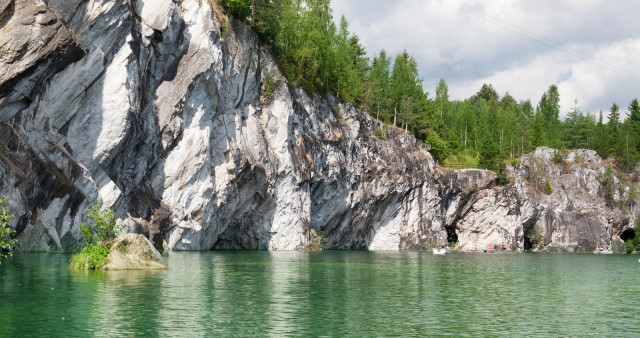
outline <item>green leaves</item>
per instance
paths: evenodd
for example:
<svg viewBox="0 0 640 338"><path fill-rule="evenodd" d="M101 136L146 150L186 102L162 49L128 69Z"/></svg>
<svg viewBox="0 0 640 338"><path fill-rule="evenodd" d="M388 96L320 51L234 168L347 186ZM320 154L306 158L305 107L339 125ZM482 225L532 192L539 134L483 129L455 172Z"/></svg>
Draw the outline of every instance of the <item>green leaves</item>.
<svg viewBox="0 0 640 338"><path fill-rule="evenodd" d="M16 239L11 237L15 235L15 230L11 229L11 223L14 216L10 214L10 210L7 204L7 196L3 196L0 200L0 265L3 257L12 256L11 248L16 243Z"/></svg>
<svg viewBox="0 0 640 338"><path fill-rule="evenodd" d="M91 219L92 223L85 223L80 225L81 232L86 241L85 245L81 252L72 256L70 262L71 269L101 269L106 262L107 255L109 254L109 244L121 229L116 224L117 214L109 208L103 208L102 200L98 199L94 204L87 212L87 217Z"/></svg>
<svg viewBox="0 0 640 338"><path fill-rule="evenodd" d="M251 10L252 0L219 0L219 4L226 10L230 12L234 17L240 20L244 20L251 15Z"/></svg>
<svg viewBox="0 0 640 338"><path fill-rule="evenodd" d="M70 264L70 268L75 269L86 269L97 270L102 268L106 263L109 252L109 248L100 245L88 244L83 248L81 252L72 256Z"/></svg>
<svg viewBox="0 0 640 338"><path fill-rule="evenodd" d="M87 217L92 219L92 223L86 223L79 225L83 236L86 240L87 244L91 244L106 247L107 243L115 238L116 234L120 229L116 225L116 220L117 216L114 211L108 208L103 208L103 204L101 199L98 199L92 207L87 212Z"/></svg>

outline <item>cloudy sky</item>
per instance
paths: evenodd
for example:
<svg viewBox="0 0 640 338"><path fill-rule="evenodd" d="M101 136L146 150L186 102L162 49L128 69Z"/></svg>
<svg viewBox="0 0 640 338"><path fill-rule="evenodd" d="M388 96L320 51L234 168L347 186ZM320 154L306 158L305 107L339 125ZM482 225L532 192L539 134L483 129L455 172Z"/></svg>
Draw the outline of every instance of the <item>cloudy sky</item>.
<svg viewBox="0 0 640 338"><path fill-rule="evenodd" d="M331 0L335 18L345 15L350 23L350 30L360 37L370 56L384 48L393 56L405 49L418 60L424 88L433 94L440 77L448 83L450 99L464 99L476 93L484 83L491 83L501 96L507 91L518 100L531 99L535 106L550 84L557 84L561 98L561 114L566 115L576 99L583 112L607 112L615 101L625 113L631 100L640 97L640 0L632 0L395 0Z"/></svg>

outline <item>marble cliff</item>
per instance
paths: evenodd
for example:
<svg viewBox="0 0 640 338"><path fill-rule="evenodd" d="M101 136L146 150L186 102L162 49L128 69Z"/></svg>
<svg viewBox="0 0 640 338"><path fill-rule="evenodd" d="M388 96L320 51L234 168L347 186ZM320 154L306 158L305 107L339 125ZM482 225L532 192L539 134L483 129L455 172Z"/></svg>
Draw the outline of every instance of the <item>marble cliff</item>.
<svg viewBox="0 0 640 338"><path fill-rule="evenodd" d="M0 0L0 195L8 195L21 251L73 250L80 245L79 224L85 221L84 211L100 197L117 212L126 232L143 233L157 245L176 250L238 249L303 250L317 235L325 237L325 248L384 250L419 249L456 239L459 250L480 250L490 243L505 250L590 251L597 245L617 243L632 230L638 213L637 201L629 201L632 175L616 175L614 200L604 198L603 178L608 161L585 149L566 153L561 164L552 161L554 151L543 147L522 158L518 167L509 167L510 185L497 188L495 173L481 170L448 170L437 167L423 142L392 126L384 137L376 137L377 121L346 103L338 103L331 96L315 97L289 85L279 72L268 49L245 23L229 19L207 0L117 0ZM274 78L274 92L267 96L262 90L266 77ZM544 194L546 180L553 186L553 194ZM543 235L531 243L533 232Z"/></svg>

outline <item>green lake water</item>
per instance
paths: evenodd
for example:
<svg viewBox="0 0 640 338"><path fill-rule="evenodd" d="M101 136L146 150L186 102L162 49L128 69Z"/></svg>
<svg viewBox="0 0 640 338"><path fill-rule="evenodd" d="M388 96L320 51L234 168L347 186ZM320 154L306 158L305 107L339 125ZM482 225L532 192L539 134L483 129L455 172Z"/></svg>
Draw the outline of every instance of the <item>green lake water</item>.
<svg viewBox="0 0 640 338"><path fill-rule="evenodd" d="M166 256L170 269L163 271L75 272L67 270L68 254L17 254L0 264L0 336L170 336L187 337L210 336L276 336L403 336L476 335L505 336L639 336L640 330L640 256L568 254L457 254L437 256L424 252L370 252L347 251L314 253L296 252L240 252L170 253Z"/></svg>

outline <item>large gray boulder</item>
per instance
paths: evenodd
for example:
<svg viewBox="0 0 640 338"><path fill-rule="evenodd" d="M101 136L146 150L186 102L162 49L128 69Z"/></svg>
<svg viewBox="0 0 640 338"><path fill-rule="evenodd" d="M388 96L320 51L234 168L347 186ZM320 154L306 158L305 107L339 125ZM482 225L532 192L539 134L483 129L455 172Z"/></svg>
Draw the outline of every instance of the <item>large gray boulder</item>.
<svg viewBox="0 0 640 338"><path fill-rule="evenodd" d="M112 243L104 270L128 270L151 269L166 269L167 267L160 253L156 250L152 244L145 236L131 233L119 237Z"/></svg>

